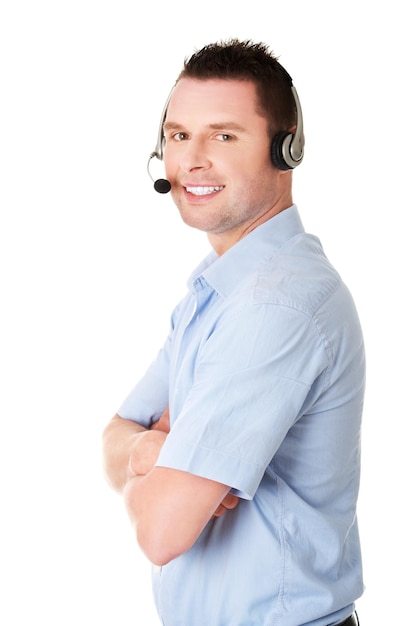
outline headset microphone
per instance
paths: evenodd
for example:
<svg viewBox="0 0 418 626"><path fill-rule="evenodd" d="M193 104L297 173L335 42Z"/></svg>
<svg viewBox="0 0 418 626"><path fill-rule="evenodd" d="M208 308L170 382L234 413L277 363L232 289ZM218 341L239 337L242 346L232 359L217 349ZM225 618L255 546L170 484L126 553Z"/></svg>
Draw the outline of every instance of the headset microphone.
<svg viewBox="0 0 418 626"><path fill-rule="evenodd" d="M154 183L154 189L159 193L164 194L168 193L171 189L171 184L167 179L163 179L161 178L154 181L154 180L150 172L149 167L150 162L153 157L158 156L156 152L153 152L150 156L148 160L147 169L149 175L151 179Z"/></svg>
<svg viewBox="0 0 418 626"><path fill-rule="evenodd" d="M171 189L171 183L166 179L158 179L154 184L154 188L158 193L162 193L163 194L168 193Z"/></svg>

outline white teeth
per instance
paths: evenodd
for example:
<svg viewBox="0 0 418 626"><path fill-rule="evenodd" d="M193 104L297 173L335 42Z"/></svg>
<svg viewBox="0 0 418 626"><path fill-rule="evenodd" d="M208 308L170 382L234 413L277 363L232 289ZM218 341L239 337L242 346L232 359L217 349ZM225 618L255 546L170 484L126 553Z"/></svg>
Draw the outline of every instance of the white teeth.
<svg viewBox="0 0 418 626"><path fill-rule="evenodd" d="M209 187L186 187L187 192L191 193L195 195L207 195L221 190L225 187L221 186L211 186Z"/></svg>

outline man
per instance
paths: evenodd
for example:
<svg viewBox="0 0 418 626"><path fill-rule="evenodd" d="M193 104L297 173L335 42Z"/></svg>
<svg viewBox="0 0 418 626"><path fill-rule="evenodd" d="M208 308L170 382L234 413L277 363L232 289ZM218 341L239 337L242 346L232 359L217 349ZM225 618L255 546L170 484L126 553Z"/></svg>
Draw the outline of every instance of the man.
<svg viewBox="0 0 418 626"><path fill-rule="evenodd" d="M300 105L290 77L265 45L233 40L207 46L188 58L171 94L163 119L163 158L172 196L185 223L206 232L213 251L191 275L187 297L174 309L169 337L144 376L104 430L104 458L108 481L122 494L140 546L154 567L155 602L164 626L320 626L357 623L353 604L363 591L361 559L356 513L360 466L360 428L364 390L364 349L361 329L350 293L325 255L317 238L305 233L292 196L292 170L303 158L303 139Z"/></svg>

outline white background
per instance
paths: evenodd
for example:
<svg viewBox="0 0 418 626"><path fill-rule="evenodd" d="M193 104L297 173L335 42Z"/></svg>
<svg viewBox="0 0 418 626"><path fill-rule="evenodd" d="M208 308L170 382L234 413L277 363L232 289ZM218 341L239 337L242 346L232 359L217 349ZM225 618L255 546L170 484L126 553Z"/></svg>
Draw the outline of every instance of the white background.
<svg viewBox="0 0 418 626"><path fill-rule="evenodd" d="M335 2L320 0L197 3L187 0L154 3L119 0L28 1L5 0L0 7L0 115L1 395L0 470L1 484L0 623L7 625L157 625L149 584L149 566L136 545L120 499L109 489L101 474L101 432L164 339L171 309L183 293L189 272L209 249L205 236L184 227L169 197L157 196L146 171L147 157L154 148L162 106L186 56L205 43L233 36L268 42L292 75L302 103L307 144L304 164L294 173L294 195L307 229L320 237L326 251L352 290L362 319L368 354L368 384L363 433L363 478L359 510L367 591L358 603L362 626L411 623L415 616L417 545L415 424L417 417L416 384L416 143L417 139L416 32L413 5L408 0ZM154 177L161 175L158 162L152 164Z"/></svg>

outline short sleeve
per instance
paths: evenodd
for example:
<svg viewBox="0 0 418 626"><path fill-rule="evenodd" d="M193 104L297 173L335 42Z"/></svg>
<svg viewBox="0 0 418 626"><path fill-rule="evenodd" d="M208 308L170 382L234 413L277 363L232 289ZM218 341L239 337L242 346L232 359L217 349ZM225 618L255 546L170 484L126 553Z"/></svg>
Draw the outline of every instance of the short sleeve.
<svg viewBox="0 0 418 626"><path fill-rule="evenodd" d="M200 347L196 365L194 382L156 464L193 473L228 485L243 497L252 498L268 465L290 428L297 419L313 385L320 385L320 378L329 363L323 340L311 316L289 306L257 303L223 319Z"/></svg>

